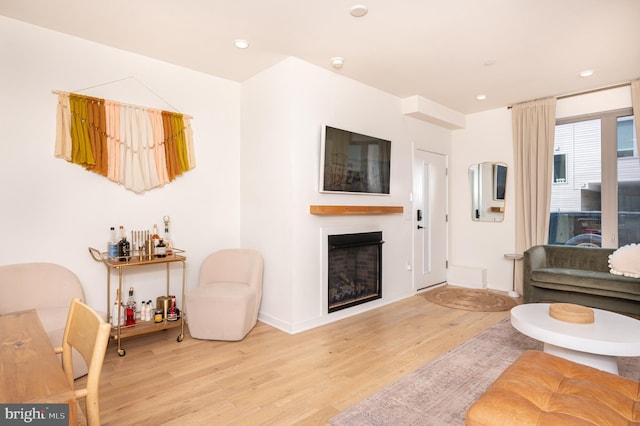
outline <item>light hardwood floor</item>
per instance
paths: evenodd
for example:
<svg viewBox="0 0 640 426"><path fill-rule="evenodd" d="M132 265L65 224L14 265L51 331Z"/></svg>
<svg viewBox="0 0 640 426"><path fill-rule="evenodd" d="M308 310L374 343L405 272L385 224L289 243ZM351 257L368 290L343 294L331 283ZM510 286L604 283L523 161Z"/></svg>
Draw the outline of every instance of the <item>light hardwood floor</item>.
<svg viewBox="0 0 640 426"><path fill-rule="evenodd" d="M108 348L102 373L100 389L100 409L102 424L151 425L167 424L178 425L326 425L330 418L508 316L509 312L482 313L450 309L430 303L419 295L293 336L260 322L242 342L220 342L195 340L187 334L183 342L176 343L177 329L122 340L127 356L119 357L112 342Z"/></svg>

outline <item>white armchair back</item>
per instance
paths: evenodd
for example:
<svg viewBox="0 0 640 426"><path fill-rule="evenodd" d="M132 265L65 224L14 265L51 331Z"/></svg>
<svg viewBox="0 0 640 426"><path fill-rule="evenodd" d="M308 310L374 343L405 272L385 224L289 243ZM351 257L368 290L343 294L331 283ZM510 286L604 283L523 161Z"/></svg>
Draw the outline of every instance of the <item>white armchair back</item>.
<svg viewBox="0 0 640 426"><path fill-rule="evenodd" d="M84 300L84 294L80 280L72 271L63 266L52 263L20 263L0 266L0 313L34 309L63 308L66 313L73 298Z"/></svg>

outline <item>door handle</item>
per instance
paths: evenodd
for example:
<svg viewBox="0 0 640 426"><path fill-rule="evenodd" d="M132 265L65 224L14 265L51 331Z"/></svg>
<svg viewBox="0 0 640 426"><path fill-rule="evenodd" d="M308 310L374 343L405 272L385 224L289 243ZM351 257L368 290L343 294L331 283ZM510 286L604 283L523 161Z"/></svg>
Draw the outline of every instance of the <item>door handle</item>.
<svg viewBox="0 0 640 426"><path fill-rule="evenodd" d="M417 229L424 229L424 227L420 225L417 225Z"/></svg>

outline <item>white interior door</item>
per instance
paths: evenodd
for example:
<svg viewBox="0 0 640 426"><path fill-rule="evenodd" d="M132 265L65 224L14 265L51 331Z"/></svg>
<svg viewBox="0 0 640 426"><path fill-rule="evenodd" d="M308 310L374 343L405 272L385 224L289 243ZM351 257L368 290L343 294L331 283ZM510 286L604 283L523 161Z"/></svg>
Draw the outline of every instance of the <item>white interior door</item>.
<svg viewBox="0 0 640 426"><path fill-rule="evenodd" d="M447 265L447 159L445 155L438 154L418 149L415 151L414 178L414 210L413 214L414 234L414 287L418 290L445 282Z"/></svg>

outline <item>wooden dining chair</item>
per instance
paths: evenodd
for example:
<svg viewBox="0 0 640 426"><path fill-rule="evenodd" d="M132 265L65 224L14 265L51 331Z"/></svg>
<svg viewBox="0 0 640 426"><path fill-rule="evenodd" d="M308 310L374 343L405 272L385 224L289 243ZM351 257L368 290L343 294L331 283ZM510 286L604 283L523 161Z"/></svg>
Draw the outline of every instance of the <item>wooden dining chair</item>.
<svg viewBox="0 0 640 426"><path fill-rule="evenodd" d="M62 346L55 349L57 353L62 353L62 367L72 387L74 387L74 380L72 358L72 348L76 349L84 359L88 367L88 374L85 388L75 389L76 398L85 398L85 407L88 426L100 425L100 417L98 397L100 377L110 333L111 325L105 322L101 316L85 304L81 302L79 298L74 298L71 303L63 337Z"/></svg>

